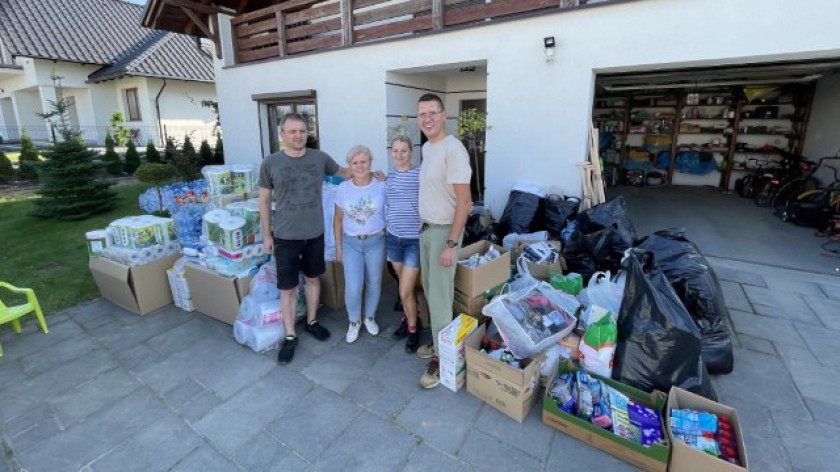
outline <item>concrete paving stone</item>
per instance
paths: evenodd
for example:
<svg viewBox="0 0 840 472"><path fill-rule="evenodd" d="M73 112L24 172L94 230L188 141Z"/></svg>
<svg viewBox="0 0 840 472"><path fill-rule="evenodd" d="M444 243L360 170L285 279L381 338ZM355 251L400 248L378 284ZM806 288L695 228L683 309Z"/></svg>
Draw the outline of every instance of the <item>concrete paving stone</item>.
<svg viewBox="0 0 840 472"><path fill-rule="evenodd" d="M9 437L13 437L25 431L34 427L40 423L51 419L55 416L53 411L47 403L40 403L25 411L16 412L19 413L4 422L0 423L0 433L5 433Z"/></svg>
<svg viewBox="0 0 840 472"><path fill-rule="evenodd" d="M823 293L829 298L836 301L840 301L840 284L818 283L818 285Z"/></svg>
<svg viewBox="0 0 840 472"><path fill-rule="evenodd" d="M30 378L24 373L22 365L20 361L16 359L0 359L0 379L3 379L0 383L0 391L11 386L18 384Z"/></svg>
<svg viewBox="0 0 840 472"><path fill-rule="evenodd" d="M395 343L391 349L371 366L367 371L368 375L376 380L381 384L402 392L407 395L413 396L423 390L418 383L428 361L419 358L414 354L405 353L402 343Z"/></svg>
<svg viewBox="0 0 840 472"><path fill-rule="evenodd" d="M729 374L717 377L717 395L722 399L737 397L741 398L745 401L772 408L789 411L799 414L807 414L803 404L793 384L790 374L780 358L748 350L741 349L734 352L736 361L733 372Z"/></svg>
<svg viewBox="0 0 840 472"><path fill-rule="evenodd" d="M401 391L391 388L386 387L379 382L369 377L363 376L357 379L344 390L343 396L349 400L363 407L369 411L386 419L391 419L401 412L409 400L409 396Z"/></svg>
<svg viewBox="0 0 840 472"><path fill-rule="evenodd" d="M195 423L205 416L210 411L222 403L222 400L210 391L205 390L194 398L182 405L178 409L178 414L191 423Z"/></svg>
<svg viewBox="0 0 840 472"><path fill-rule="evenodd" d="M799 334L794 328L792 323L786 320L761 316L750 313L737 310L730 310L730 317L734 325L736 333L766 340L772 341L777 343L804 346L804 341Z"/></svg>
<svg viewBox="0 0 840 472"><path fill-rule="evenodd" d="M237 466L227 458L209 446L204 446L194 451L171 468L169 472L194 472L198 471L205 472L227 472L239 470Z"/></svg>
<svg viewBox="0 0 840 472"><path fill-rule="evenodd" d="M330 329L329 323L324 320L320 320L321 324L331 332L330 338L323 341L319 341L303 330L303 325L298 325L296 329L299 340L298 346L296 350L303 349L312 353L316 356L320 356L331 351L334 347L340 343L345 343L346 326L340 332L336 329Z"/></svg>
<svg viewBox="0 0 840 472"><path fill-rule="evenodd" d="M25 451L37 446L47 439L60 434L63 430L54 417L40 423L12 438L11 439L11 444L15 451Z"/></svg>
<svg viewBox="0 0 840 472"><path fill-rule="evenodd" d="M339 393L342 392L359 377L365 373L366 369L348 361L344 358L334 357L331 353L314 360L304 369L300 373L319 385Z"/></svg>
<svg viewBox="0 0 840 472"><path fill-rule="evenodd" d="M462 462L456 458L451 457L437 450L430 447L426 444L421 444L412 454L409 458L406 466L402 472L421 472L436 471L459 472L467 472L476 470L470 465Z"/></svg>
<svg viewBox="0 0 840 472"><path fill-rule="evenodd" d="M787 366L789 371L791 368L790 362L793 360L797 360L801 362L810 363L814 365L820 365L813 353L806 345L796 346L789 344L782 344L773 342L774 346L779 356Z"/></svg>
<svg viewBox="0 0 840 472"><path fill-rule="evenodd" d="M840 349L838 349L838 339L840 339L840 331L800 324L796 324L795 328L799 333L809 348L815 355L819 363L824 366L840 370Z"/></svg>
<svg viewBox="0 0 840 472"><path fill-rule="evenodd" d="M217 367L233 350L237 349L239 345L222 342L216 339L205 339L178 352L138 374L140 380L159 393L164 393L182 382L185 377L199 374L209 369Z"/></svg>
<svg viewBox="0 0 840 472"><path fill-rule="evenodd" d="M774 472L788 472L793 470L787 453L776 426L770 409L755 404L737 397L720 399L721 402L737 410L742 430L751 470ZM809 416L802 416L807 420Z"/></svg>
<svg viewBox="0 0 840 472"><path fill-rule="evenodd" d="M4 353L3 362L19 359L42 351L54 345L67 340L71 340L75 339L84 333L81 327L75 323L63 323L56 325L51 325L48 320L49 333L45 334L40 329L27 332L20 334L10 333L9 336L2 340Z"/></svg>
<svg viewBox="0 0 840 472"><path fill-rule="evenodd" d="M200 384L213 391L223 400L230 398L235 393L245 387L252 384L261 377L277 367L277 363L257 354L248 347L237 345L233 352L210 369L193 376Z"/></svg>
<svg viewBox="0 0 840 472"><path fill-rule="evenodd" d="M46 371L57 367L64 363L88 354L98 348L96 342L88 336L82 334L75 338L62 341L45 348L39 351L20 358L21 363L25 372L30 376L34 377Z"/></svg>
<svg viewBox="0 0 840 472"><path fill-rule="evenodd" d="M341 470L346 471L400 470L406 463L407 459L418 443L415 438L391 424L369 413L362 413L345 431L339 439L333 442L316 463L312 470L327 471Z"/></svg>
<svg viewBox="0 0 840 472"><path fill-rule="evenodd" d="M491 406L485 404L475 425L475 429L495 438L504 443L513 446L522 451L541 461L545 459L548 454L554 430L543 423L540 405L535 406L522 423L518 423Z"/></svg>
<svg viewBox="0 0 840 472"><path fill-rule="evenodd" d="M772 317L787 320L793 322L823 327L824 326L822 322L803 300L802 305L794 306L790 306L778 305L774 306L758 304L754 304L754 309L757 314L768 317Z"/></svg>
<svg viewBox="0 0 840 472"><path fill-rule="evenodd" d="M122 369L114 369L70 390L62 392L47 401L55 411L65 427L69 427L85 419L90 415L127 396L138 389L142 388L142 384Z"/></svg>
<svg viewBox="0 0 840 472"><path fill-rule="evenodd" d="M114 350L125 349L134 346L166 332L187 321L186 317L175 315L173 312L167 311L149 315L142 318L142 322L139 322L127 325L118 331L99 337L100 342L108 348Z"/></svg>
<svg viewBox="0 0 840 472"><path fill-rule="evenodd" d="M475 422L477 415L483 404L480 400L463 390L455 393L441 386L428 391L418 391L397 418L397 424L413 432L435 447L447 453L456 454Z"/></svg>
<svg viewBox="0 0 840 472"><path fill-rule="evenodd" d="M766 283L764 279L760 274L746 270L728 267L713 265L713 267L715 274L720 281L727 281L739 284L744 284L761 287L767 287Z"/></svg>
<svg viewBox="0 0 840 472"><path fill-rule="evenodd" d="M740 345L745 349L759 352L770 355L776 356L777 354L773 345L770 341L764 339L751 336L742 333L739 337Z"/></svg>
<svg viewBox="0 0 840 472"><path fill-rule="evenodd" d="M121 364L131 371L138 373L143 371L160 362L165 358L161 354L144 343L122 350L118 350L114 354Z"/></svg>
<svg viewBox="0 0 840 472"><path fill-rule="evenodd" d="M812 472L837 471L837 438L840 433L840 429L835 428L818 423L805 420L799 416L784 412L773 411L772 416L788 455L795 470Z"/></svg>
<svg viewBox="0 0 840 472"><path fill-rule="evenodd" d="M168 414L158 420L153 424L135 433L132 437L93 462L90 466L92 471L98 471L143 472L157 470L166 470L204 444L204 441L179 418L172 414Z"/></svg>
<svg viewBox="0 0 840 472"><path fill-rule="evenodd" d="M804 305L804 300L800 294L791 290L783 289L773 289L761 287L748 286L742 286L752 306L758 304L763 305L781 307L792 307Z"/></svg>
<svg viewBox="0 0 840 472"><path fill-rule="evenodd" d="M549 456L545 463L545 470L558 470L578 472L590 472L598 470L609 471L637 471L637 468L611 455L561 432L556 432L553 439Z"/></svg>
<svg viewBox="0 0 840 472"><path fill-rule="evenodd" d="M836 330L840 330L840 301L825 297L804 296L807 304L815 313L826 327Z"/></svg>
<svg viewBox="0 0 840 472"><path fill-rule="evenodd" d="M220 404L195 423L196 429L207 437L222 450L232 454L257 430L261 430L289 408L297 405L301 397L311 390L313 386L306 378L294 372L278 368L236 394L227 401Z"/></svg>
<svg viewBox="0 0 840 472"><path fill-rule="evenodd" d="M306 346L314 344L310 342L308 343L299 343L295 350L295 354L292 362L280 367L300 373L305 369L313 362L320 357L320 354L316 354L309 350ZM277 362L277 357L279 349L273 349L263 354L263 356L275 363Z"/></svg>
<svg viewBox="0 0 840 472"><path fill-rule="evenodd" d="M336 440L361 412L360 408L345 400L334 393L322 388L315 388L307 394L291 408L267 426L267 431L285 445L294 450L308 461L315 462L322 453L326 449Z"/></svg>
<svg viewBox="0 0 840 472"><path fill-rule="evenodd" d="M542 471L542 460L533 457L512 446L482 432L473 430L469 434L464 444L458 453L460 458L476 466L481 470L491 470L495 469L525 471Z"/></svg>
<svg viewBox="0 0 840 472"><path fill-rule="evenodd" d="M740 283L725 281L720 281L726 306L731 309L735 309L747 312L752 312L752 307Z"/></svg>
<svg viewBox="0 0 840 472"><path fill-rule="evenodd" d="M25 411L43 401L53 396L66 391L99 375L117 366L116 361L105 351L95 351L89 355L81 357L63 365L59 368L48 371L40 375L10 387L0 392L0 403L3 407L0 411L0 421L4 421Z"/></svg>
<svg viewBox="0 0 840 472"><path fill-rule="evenodd" d="M290 450L276 441L266 431L260 431L250 439L235 453L234 460L245 470L250 471L273 472L298 471L308 470L310 464L296 455Z"/></svg>
<svg viewBox="0 0 840 472"><path fill-rule="evenodd" d="M179 384L163 394L164 401L173 408L177 409L195 398L202 393L206 391L205 387L191 378L188 378Z"/></svg>
<svg viewBox="0 0 840 472"><path fill-rule="evenodd" d="M147 344L165 357L169 356L191 345L203 340L210 338L216 338L218 334L217 330L195 318L193 318L182 324L175 327L148 340Z"/></svg>
<svg viewBox="0 0 840 472"><path fill-rule="evenodd" d="M809 410L814 421L831 426L836 428L840 428L840 406L829 404L815 399L805 398L806 405Z"/></svg>
<svg viewBox="0 0 840 472"><path fill-rule="evenodd" d="M817 282L820 279L815 279L814 274L809 272L803 272L793 271L787 272L775 271L766 275L767 288L771 290L782 291L788 291L798 293L802 295L822 296L824 292L822 291Z"/></svg>
<svg viewBox="0 0 840 472"><path fill-rule="evenodd" d="M76 306L63 311L61 313L68 316L86 330L90 332L108 323L119 322L119 320L114 316L113 311L115 305L103 299L99 299Z"/></svg>
<svg viewBox="0 0 840 472"><path fill-rule="evenodd" d="M836 406L840 406L840 396L837 395L837 387L840 386L840 371L835 370L817 365L810 362L805 362L793 359L789 361L791 375L799 391L804 398L818 400Z"/></svg>
<svg viewBox="0 0 840 472"><path fill-rule="evenodd" d="M29 470L77 470L84 465L117 446L136 432L154 423L167 414L165 407L144 388L93 415L85 421L68 429L61 434L47 438L28 450L22 451L19 455L22 466Z"/></svg>

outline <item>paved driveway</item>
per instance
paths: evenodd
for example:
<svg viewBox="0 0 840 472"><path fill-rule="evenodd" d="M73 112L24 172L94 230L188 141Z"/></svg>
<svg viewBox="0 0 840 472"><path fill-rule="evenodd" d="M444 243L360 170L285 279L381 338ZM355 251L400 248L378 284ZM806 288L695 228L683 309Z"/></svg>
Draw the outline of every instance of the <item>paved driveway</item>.
<svg viewBox="0 0 840 472"><path fill-rule="evenodd" d="M455 394L441 387L425 392L416 385L424 363L387 337L389 328L378 339L363 334L355 345L345 345L343 314L322 312L322 320L334 332L330 341L322 344L304 334L293 363L283 368L275 363L276 350L260 356L234 342L228 326L197 313L186 313L173 307L140 318L100 299L49 317L50 335L44 335L28 325L24 335L0 334L6 356L0 359L0 440L4 453L0 471L132 471L407 470L634 470L630 466L542 424L537 408L521 426L463 390ZM736 334L736 371L713 381L721 400L737 408L742 420L753 471L837 471L840 430L840 357L837 340L840 335L840 278L711 258L722 281ZM385 328L397 323L397 315L390 311L395 296L393 283L381 304L380 323Z"/></svg>

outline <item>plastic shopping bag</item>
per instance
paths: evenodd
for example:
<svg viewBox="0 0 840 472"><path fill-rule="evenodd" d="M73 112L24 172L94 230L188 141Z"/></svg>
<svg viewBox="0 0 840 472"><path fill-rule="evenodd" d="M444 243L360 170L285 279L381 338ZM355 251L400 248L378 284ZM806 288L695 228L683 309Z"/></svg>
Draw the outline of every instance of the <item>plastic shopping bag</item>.
<svg viewBox="0 0 840 472"><path fill-rule="evenodd" d="M583 288L583 279L581 275L576 273L570 273L565 275L559 274L550 274L550 283L552 287L571 295L578 295Z"/></svg>
<svg viewBox="0 0 840 472"><path fill-rule="evenodd" d="M261 301L249 294L242 300L238 314L233 327L233 333L235 340L241 344L249 346L258 354L278 347L280 340L285 336L285 329L280 310L280 305L278 300Z"/></svg>
<svg viewBox="0 0 840 472"><path fill-rule="evenodd" d="M571 332L576 324L576 313L580 305L574 297L554 289L543 281L496 297L481 310L485 316L492 317L508 349L518 358L530 357L546 349Z"/></svg>
<svg viewBox="0 0 840 472"><path fill-rule="evenodd" d="M589 310L591 309L590 322L586 329L579 345L580 357L583 368L589 372L610 378L612 373L613 359L616 346L617 336L616 314L596 305L590 305Z"/></svg>
<svg viewBox="0 0 840 472"><path fill-rule="evenodd" d="M581 319L585 327L594 321L591 320L592 314L590 308L597 306L612 312L614 317L619 313L624 292L624 287L611 281L611 274L608 270L607 272L596 272L591 278L586 288L578 295L578 299L586 309Z"/></svg>
<svg viewBox="0 0 840 472"><path fill-rule="evenodd" d="M266 263L261 266L258 272L251 281L250 286L250 294L260 301L275 300L279 299L279 290L277 287L277 279L276 270L273 263Z"/></svg>

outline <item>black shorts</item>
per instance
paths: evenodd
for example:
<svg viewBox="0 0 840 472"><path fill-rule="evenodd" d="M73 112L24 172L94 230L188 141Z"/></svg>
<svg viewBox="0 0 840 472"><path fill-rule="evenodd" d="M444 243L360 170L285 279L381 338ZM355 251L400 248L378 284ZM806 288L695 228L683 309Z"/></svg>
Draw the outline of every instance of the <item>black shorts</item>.
<svg viewBox="0 0 840 472"><path fill-rule="evenodd" d="M323 274L326 269L324 257L325 246L324 235L305 240L289 240L274 238L274 253L277 270L277 285L280 290L288 290L293 289L298 285L299 279L298 273L302 271L307 278L316 278Z"/></svg>

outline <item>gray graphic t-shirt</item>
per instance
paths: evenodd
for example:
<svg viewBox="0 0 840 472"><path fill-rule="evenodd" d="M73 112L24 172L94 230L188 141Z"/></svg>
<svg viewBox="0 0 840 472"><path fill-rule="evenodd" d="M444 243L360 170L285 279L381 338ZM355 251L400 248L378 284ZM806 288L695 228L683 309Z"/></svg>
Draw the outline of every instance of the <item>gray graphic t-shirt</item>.
<svg viewBox="0 0 840 472"><path fill-rule="evenodd" d="M263 188L271 189L276 208L272 216L273 237L283 239L311 239L324 234L324 219L322 203L322 184L324 175L334 175L341 167L327 154L319 150L307 149L302 157L294 158L281 151L265 158L262 163L258 185Z"/></svg>

